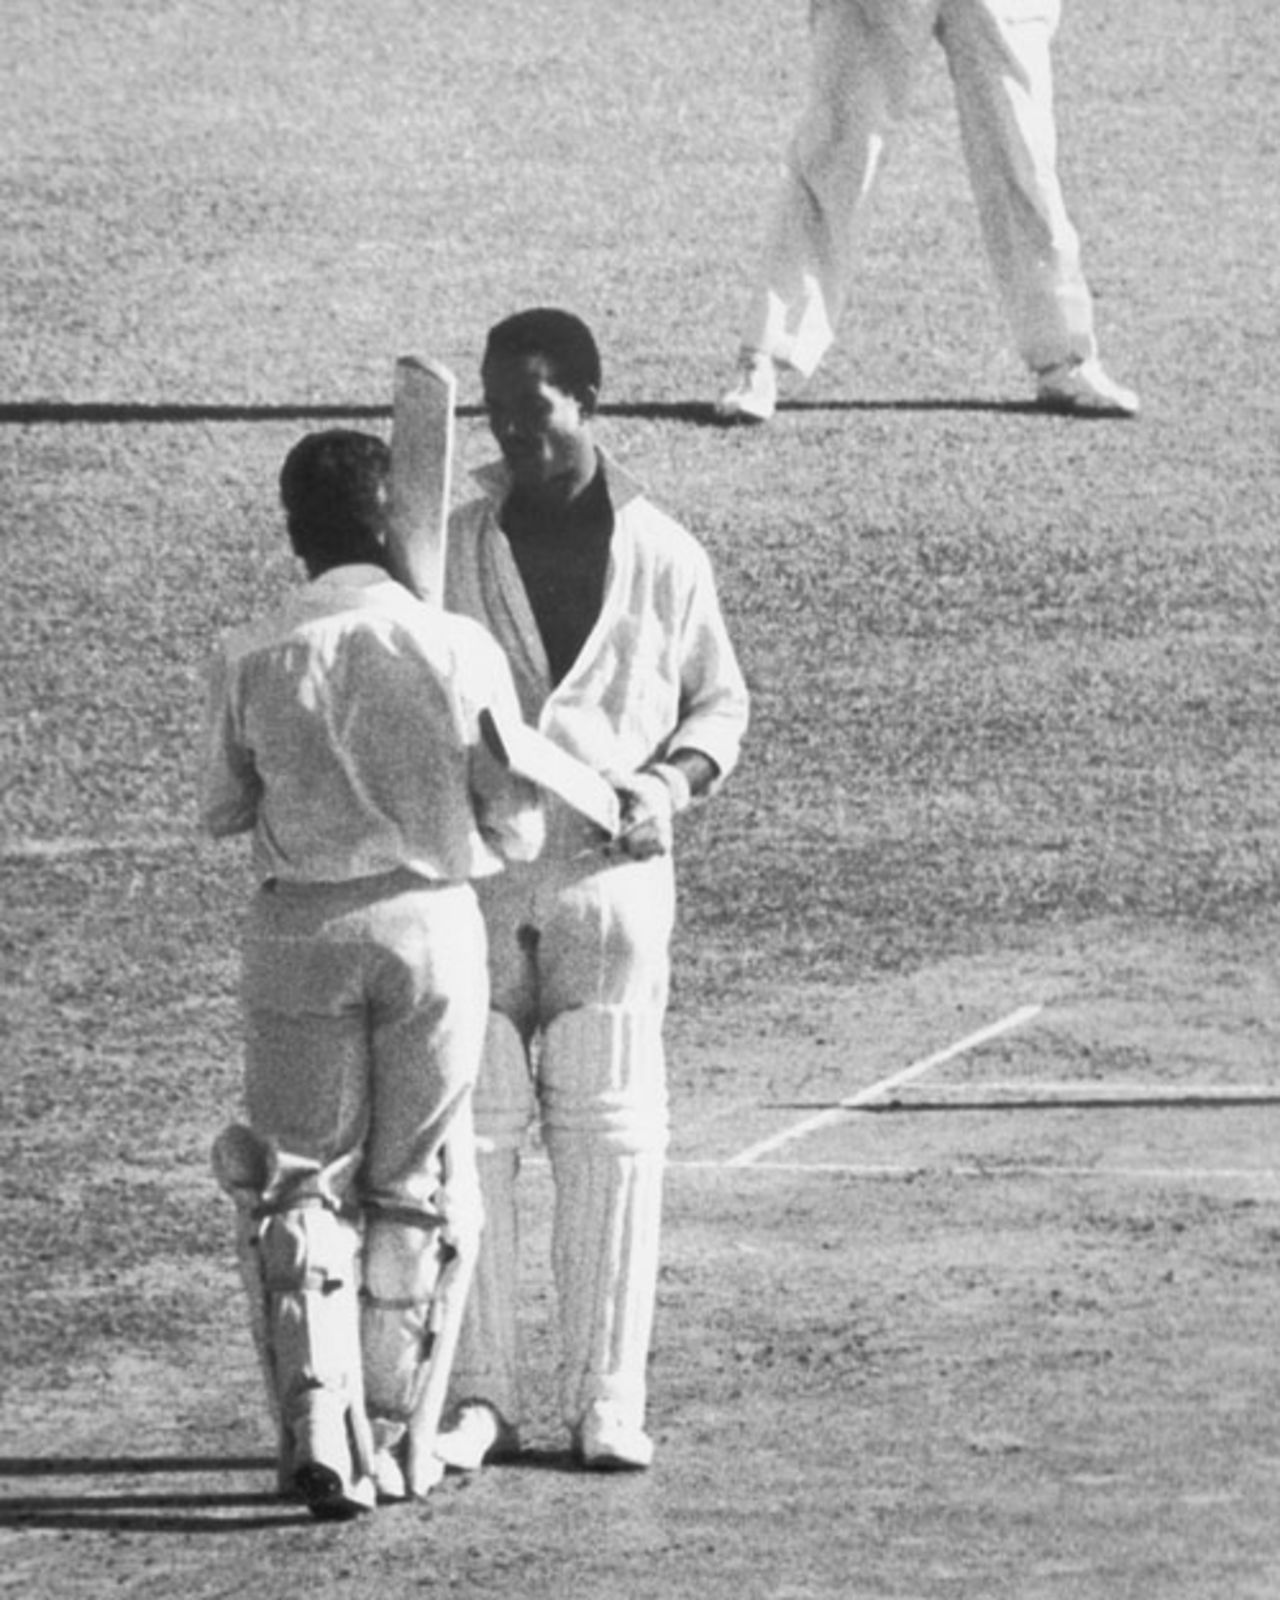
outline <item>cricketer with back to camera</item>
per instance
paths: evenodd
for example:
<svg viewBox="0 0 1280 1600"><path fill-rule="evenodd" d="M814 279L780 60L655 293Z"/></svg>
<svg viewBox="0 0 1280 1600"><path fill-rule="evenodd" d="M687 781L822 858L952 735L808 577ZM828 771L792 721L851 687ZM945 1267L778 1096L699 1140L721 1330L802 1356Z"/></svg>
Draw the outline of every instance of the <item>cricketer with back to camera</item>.
<svg viewBox="0 0 1280 1600"><path fill-rule="evenodd" d="M485 707L520 715L503 652L477 624L421 603L387 571L388 448L379 438L340 429L306 437L287 456L280 481L290 540L310 579L273 614L230 633L211 667L203 753L201 823L215 837L251 832L257 885L246 916L242 958L245 1124L231 1124L214 1143L214 1171L237 1205L238 1257L279 1441L279 1484L320 1518L339 1519L439 1481L433 1422L418 1413L424 1387L444 1391L432 1362L447 1357L481 1226L470 1107L488 1012L484 927L472 883L538 851L546 831L538 793L496 763L478 732Z"/></svg>
<svg viewBox="0 0 1280 1600"><path fill-rule="evenodd" d="M693 536L654 505L595 441L602 364L594 337L580 318L556 308L533 308L499 322L488 334L481 372L486 411L502 460L479 474L483 493L450 518L445 603L486 625L508 654L525 720L577 758L608 774L621 799L622 831L613 842L572 810L548 801L547 844L539 856L478 887L489 937L492 1006L474 1105L486 1223L453 1375L452 1410L439 1445L446 1462L465 1471L518 1448L522 1409L517 1314L519 1165L527 1129L539 1120L553 1178L552 1258L560 1333L560 1412L574 1455L588 1469L644 1469L654 1453L646 1425L646 1373L655 1300L668 1113L663 1038L675 904L673 816L712 793L734 769L748 720L748 693L721 614L710 561Z"/></svg>

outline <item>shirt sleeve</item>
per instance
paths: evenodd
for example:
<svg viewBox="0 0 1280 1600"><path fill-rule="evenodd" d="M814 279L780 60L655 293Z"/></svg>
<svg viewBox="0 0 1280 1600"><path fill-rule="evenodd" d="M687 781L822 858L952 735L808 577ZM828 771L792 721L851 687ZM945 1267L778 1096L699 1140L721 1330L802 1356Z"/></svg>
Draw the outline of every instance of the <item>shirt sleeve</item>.
<svg viewBox="0 0 1280 1600"><path fill-rule="evenodd" d="M680 707L679 722L664 746L666 755L684 747L698 751L710 758L719 770L716 788L737 764L749 717L749 693L721 612L709 561L701 551L681 628Z"/></svg>
<svg viewBox="0 0 1280 1600"><path fill-rule="evenodd" d="M250 753L239 740L233 700L233 675L226 651L220 651L208 670L200 776L199 819L201 827L216 838L252 830L257 818L262 785Z"/></svg>

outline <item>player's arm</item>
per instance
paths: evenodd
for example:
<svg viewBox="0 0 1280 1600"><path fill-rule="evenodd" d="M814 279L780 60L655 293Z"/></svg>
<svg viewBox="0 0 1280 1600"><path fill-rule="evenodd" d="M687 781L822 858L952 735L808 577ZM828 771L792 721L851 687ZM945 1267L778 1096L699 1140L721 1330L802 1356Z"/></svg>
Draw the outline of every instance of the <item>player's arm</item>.
<svg viewBox="0 0 1280 1600"><path fill-rule="evenodd" d="M674 817L698 799L710 794L734 767L748 719L749 695L718 605L710 564L701 555L695 564L688 602L679 621L680 717L658 757L634 774L611 778L622 801L622 828L618 842L626 853L640 858L671 851Z"/></svg>
<svg viewBox="0 0 1280 1600"><path fill-rule="evenodd" d="M674 838L674 817L712 789L719 775L719 766L710 756L691 747L683 746L632 774L609 776L620 800L621 824L616 844L626 854L639 859L672 852Z"/></svg>
<svg viewBox="0 0 1280 1600"><path fill-rule="evenodd" d="M701 552L695 566L687 606L681 618L679 638L680 676L680 713L661 760L688 772L695 799L713 792L734 769L749 720L749 692L723 618L709 561Z"/></svg>
<svg viewBox="0 0 1280 1600"><path fill-rule="evenodd" d="M251 753L240 740L234 712L232 671L225 651L217 654L209 670L204 720L199 802L200 827L217 838L249 831L256 823L263 787Z"/></svg>
<svg viewBox="0 0 1280 1600"><path fill-rule="evenodd" d="M682 745L645 769L660 776L672 791L674 809L677 814L693 802L709 794L720 776L720 767L712 757L694 747Z"/></svg>

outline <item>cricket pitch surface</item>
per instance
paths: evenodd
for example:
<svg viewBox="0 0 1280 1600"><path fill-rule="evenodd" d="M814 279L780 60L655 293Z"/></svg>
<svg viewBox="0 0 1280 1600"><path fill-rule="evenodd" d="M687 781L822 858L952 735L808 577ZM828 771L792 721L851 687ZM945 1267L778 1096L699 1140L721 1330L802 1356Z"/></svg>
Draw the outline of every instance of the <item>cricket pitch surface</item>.
<svg viewBox="0 0 1280 1600"><path fill-rule="evenodd" d="M675 1123L651 1398L657 1464L644 1476L593 1476L574 1469L554 1413L552 1295L546 1260L550 1173L535 1147L525 1166L524 1324L530 1409L523 1457L346 1526L321 1526L274 1494L269 1432L229 1251L230 1218L205 1174L213 1252L202 1260L141 1252L128 1270L130 1296L174 1331L129 1342L107 1329L96 1361L36 1371L5 1398L0 1590L31 1596L348 1597L418 1594L622 1597L969 1597L1271 1600L1280 1581L1271 1538L1280 1467L1273 1331L1280 1311L1273 1155L1280 1085L1264 1053L1269 989L1239 965L1202 983L1190 1017L1178 952L1146 944L1110 952L1111 990L1078 952L1041 953L1019 965L967 962L850 992L783 996L768 1028L737 1036L727 1019L673 1019Z"/></svg>

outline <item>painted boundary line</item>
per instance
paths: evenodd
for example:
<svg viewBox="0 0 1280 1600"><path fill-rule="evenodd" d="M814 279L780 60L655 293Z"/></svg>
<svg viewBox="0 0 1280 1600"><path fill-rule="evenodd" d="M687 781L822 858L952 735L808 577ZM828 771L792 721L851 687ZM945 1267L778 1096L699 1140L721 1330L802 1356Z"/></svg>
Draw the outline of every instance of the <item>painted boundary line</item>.
<svg viewBox="0 0 1280 1600"><path fill-rule="evenodd" d="M892 1090L921 1076L930 1070L990 1040L1029 1022L1043 1010L1042 1004L1034 1004L1022 1007L993 1023L871 1085L837 1104L799 1122L773 1136L747 1148L724 1164L731 1168L750 1166L783 1145L839 1121L849 1112L861 1109L870 1102L881 1099Z"/></svg>

